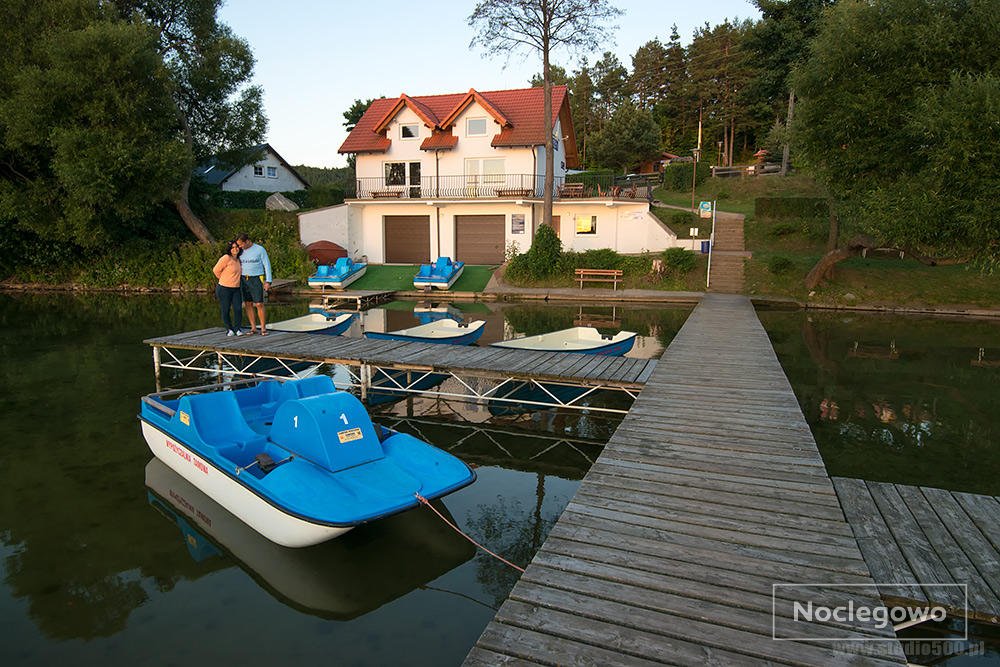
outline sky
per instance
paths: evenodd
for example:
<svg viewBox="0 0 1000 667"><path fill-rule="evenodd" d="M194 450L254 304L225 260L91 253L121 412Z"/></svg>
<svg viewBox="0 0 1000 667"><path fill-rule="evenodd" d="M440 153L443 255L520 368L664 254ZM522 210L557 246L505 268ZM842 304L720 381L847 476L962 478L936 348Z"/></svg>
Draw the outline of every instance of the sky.
<svg viewBox="0 0 1000 667"><path fill-rule="evenodd" d="M466 22L476 3L472 0L379 1L291 0L282 3L260 0L228 0L220 12L220 19L248 41L256 57L254 83L262 87L268 124L268 142L289 164L322 167L346 166L346 158L336 152L346 137L343 115L356 99L440 94L527 87L533 75L541 71L540 53L519 51L509 57L490 58L468 45L476 33ZM667 42L674 23L685 46L696 28L705 24L716 25L727 19L759 19L759 13L749 0L610 0L625 13L617 19L613 39L592 54L553 53L552 62L572 72L583 55L593 64L606 51L612 51L626 67L631 68L631 56L639 46L655 38Z"/></svg>

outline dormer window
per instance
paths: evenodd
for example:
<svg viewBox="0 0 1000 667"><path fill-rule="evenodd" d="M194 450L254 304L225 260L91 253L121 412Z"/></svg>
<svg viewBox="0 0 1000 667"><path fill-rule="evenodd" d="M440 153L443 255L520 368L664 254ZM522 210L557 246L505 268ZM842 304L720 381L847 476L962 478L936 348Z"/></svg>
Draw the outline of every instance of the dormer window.
<svg viewBox="0 0 1000 667"><path fill-rule="evenodd" d="M466 136L486 136L487 132L487 118L469 118L466 122Z"/></svg>
<svg viewBox="0 0 1000 667"><path fill-rule="evenodd" d="M414 139L419 138L419 124L402 124L400 127L400 135L401 139Z"/></svg>

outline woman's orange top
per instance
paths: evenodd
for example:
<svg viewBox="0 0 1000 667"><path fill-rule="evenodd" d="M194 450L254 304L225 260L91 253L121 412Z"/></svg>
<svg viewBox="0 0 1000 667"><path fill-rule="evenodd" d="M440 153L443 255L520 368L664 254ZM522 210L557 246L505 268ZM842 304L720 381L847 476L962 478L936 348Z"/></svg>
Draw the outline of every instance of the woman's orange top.
<svg viewBox="0 0 1000 667"><path fill-rule="evenodd" d="M234 259L228 254L221 257L214 267L213 272L215 276L219 279L219 284L224 287L234 288L240 286L241 268L241 263L239 259Z"/></svg>

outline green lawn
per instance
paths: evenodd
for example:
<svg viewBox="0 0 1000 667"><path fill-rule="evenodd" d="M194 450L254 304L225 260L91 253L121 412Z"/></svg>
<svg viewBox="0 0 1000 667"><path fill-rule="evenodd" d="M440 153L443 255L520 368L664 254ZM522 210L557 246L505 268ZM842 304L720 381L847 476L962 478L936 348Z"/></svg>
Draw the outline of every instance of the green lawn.
<svg viewBox="0 0 1000 667"><path fill-rule="evenodd" d="M413 289L413 279L420 267L416 265L370 265L364 276L351 285L349 289L366 290L404 291ZM493 273L495 266L466 266L462 275L450 290L456 292L481 292L485 287Z"/></svg>
<svg viewBox="0 0 1000 667"><path fill-rule="evenodd" d="M793 197L824 196L821 188L809 177L802 175L793 175L788 177L769 176L734 178L722 178L708 179L697 187L695 194L695 207L701 201L716 200L718 210L753 216L756 198L776 196ZM675 192L659 188L654 190L654 197L666 204L691 208L691 191Z"/></svg>

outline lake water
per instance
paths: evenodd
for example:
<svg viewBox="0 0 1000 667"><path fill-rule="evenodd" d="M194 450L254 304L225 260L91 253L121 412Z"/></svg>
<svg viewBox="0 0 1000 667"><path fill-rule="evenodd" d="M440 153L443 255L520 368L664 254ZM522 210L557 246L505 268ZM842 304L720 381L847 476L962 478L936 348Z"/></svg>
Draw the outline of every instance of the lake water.
<svg viewBox="0 0 1000 667"><path fill-rule="evenodd" d="M0 294L0 443L0 553L0 617L4 622L0 665L202 664L211 661L252 665L307 661L359 665L460 663L516 580L517 572L474 549L423 508L362 528L314 549L283 550L261 540L151 458L136 421L139 397L155 390L151 351L142 339L217 325L218 314L211 298L102 294ZM463 530L521 566L530 560L618 421L594 414L511 411L495 416L484 406L413 397L372 410L378 422L416 434L478 466L476 483L444 499L443 507ZM635 355L656 356L680 328L690 309L607 308L458 304L458 315L488 319L484 343L514 331L534 333L589 321L642 333ZM434 308L399 301L365 315L367 328L412 326ZM295 299L270 305L272 321L307 313L308 301ZM196 383L196 379L165 371L164 382Z"/></svg>
<svg viewBox="0 0 1000 667"><path fill-rule="evenodd" d="M362 528L314 549L284 550L263 541L152 460L135 420L139 397L154 390L151 353L145 338L216 325L218 316L209 297L42 294L0 294L0 552L0 618L5 622L0 665L197 664L213 661L251 665L307 660L338 664L459 664L516 580L516 572L479 552L422 509ZM832 474L993 494L999 494L1000 366L1000 330L997 323L766 311L760 313ZM618 422L593 412L492 411L484 405L417 396L372 408L375 420L425 439L478 466L478 482L444 499L443 508L468 534L522 566L530 560ZM657 357L683 323L690 309L583 307L569 305L457 303L451 316L487 319L483 342L588 323L640 332L634 356ZM410 327L442 307L400 301L370 312L349 331ZM307 313L306 299L271 304L272 321ZM192 383L194 379L167 372L163 383Z"/></svg>

